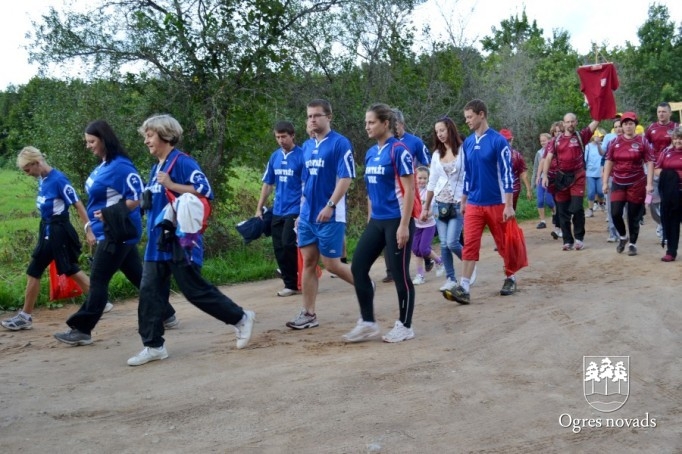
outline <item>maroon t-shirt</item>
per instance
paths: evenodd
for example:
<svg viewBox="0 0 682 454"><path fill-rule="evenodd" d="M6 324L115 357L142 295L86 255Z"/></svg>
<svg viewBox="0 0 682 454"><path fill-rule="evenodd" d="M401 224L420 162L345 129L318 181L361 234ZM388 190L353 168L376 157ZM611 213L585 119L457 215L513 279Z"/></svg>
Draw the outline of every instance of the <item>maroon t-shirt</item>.
<svg viewBox="0 0 682 454"><path fill-rule="evenodd" d="M584 168L584 146L588 143L592 136L593 132L588 126L578 133L568 136L562 133L560 136L551 139L546 145L544 157L550 152L554 154L551 161L549 169L549 173L554 173L557 169L557 160L559 169L565 172L573 172ZM580 133L580 138L577 137Z"/></svg>
<svg viewBox="0 0 682 454"><path fill-rule="evenodd" d="M649 141L653 148L655 161L657 161L662 151L671 144L671 136L674 129L679 126L677 123L671 121L664 125L658 122L652 124L645 130L645 138Z"/></svg>
<svg viewBox="0 0 682 454"><path fill-rule="evenodd" d="M519 193L521 188L520 176L523 172L527 171L527 166L523 157L521 153L518 150L511 148L512 153L511 157L512 165L512 172L514 177L513 186L513 193Z"/></svg>
<svg viewBox="0 0 682 454"><path fill-rule="evenodd" d="M613 93L619 86L619 82L615 67L612 63L605 63L578 67L577 71L581 84L580 88L584 95L589 106L592 119L597 120L603 120L615 118L616 113L616 103Z"/></svg>
<svg viewBox="0 0 682 454"><path fill-rule="evenodd" d="M674 170L677 172L680 179L680 190L682 190L682 149L678 149L671 146L662 151L659 156L657 162L656 160L655 168L660 169L669 169Z"/></svg>
<svg viewBox="0 0 682 454"><path fill-rule="evenodd" d="M629 139L623 135L619 135L618 137L610 142L606 154L605 159L613 162L613 166L611 175L615 184L622 185L630 185L646 178L644 167L645 163L653 161L653 150L650 144L641 135L637 135L633 138Z"/></svg>

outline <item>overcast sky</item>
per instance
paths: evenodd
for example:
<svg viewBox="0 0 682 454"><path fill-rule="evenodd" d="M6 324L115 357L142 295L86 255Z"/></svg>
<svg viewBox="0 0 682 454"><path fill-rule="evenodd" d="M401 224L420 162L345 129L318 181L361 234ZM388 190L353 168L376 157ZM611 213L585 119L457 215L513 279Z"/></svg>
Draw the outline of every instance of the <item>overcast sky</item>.
<svg viewBox="0 0 682 454"><path fill-rule="evenodd" d="M551 37L552 30L561 29L569 32L573 47L583 54L590 51L592 42L605 43L610 48L628 41L638 45L637 30L647 19L649 5L654 2L636 0L625 2L621 0L565 0L561 1L541 0L430 0L416 9L415 20L419 25L427 21L431 25L433 37L444 36L445 24L448 20L457 32L459 44L476 42L490 33L493 26L499 27L501 21L526 10L529 20L536 20L538 27L543 29L546 37ZM3 68L0 74L0 91L10 84L24 84L37 73L38 67L28 64L28 56L24 46L28 44L25 35L31 26L31 19L37 20L52 6L59 9L65 0L20 0L19 3L6 4L0 17L0 58ZM667 5L671 17L679 28L682 15L682 0L660 0L655 3ZM88 0L75 0L76 4L88 5ZM62 77L61 73L53 72L51 76Z"/></svg>

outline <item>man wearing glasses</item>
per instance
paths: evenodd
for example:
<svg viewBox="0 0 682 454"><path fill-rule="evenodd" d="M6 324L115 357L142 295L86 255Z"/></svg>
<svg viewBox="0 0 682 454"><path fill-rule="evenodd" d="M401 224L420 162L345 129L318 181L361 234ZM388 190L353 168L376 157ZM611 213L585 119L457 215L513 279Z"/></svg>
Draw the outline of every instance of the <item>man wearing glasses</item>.
<svg viewBox="0 0 682 454"><path fill-rule="evenodd" d="M304 306L296 316L285 325L291 329L304 329L319 326L315 310L315 302L318 290L318 279L316 267L321 257L324 266L327 270L352 285L353 279L349 266L342 263L343 248L346 220L346 204L345 195L355 175L355 167L350 140L331 129L332 109L328 100L316 99L307 104L307 120L308 126L315 137L304 150L305 167L303 171L303 192L300 216L297 221L298 241L304 264L302 279L303 302Z"/></svg>

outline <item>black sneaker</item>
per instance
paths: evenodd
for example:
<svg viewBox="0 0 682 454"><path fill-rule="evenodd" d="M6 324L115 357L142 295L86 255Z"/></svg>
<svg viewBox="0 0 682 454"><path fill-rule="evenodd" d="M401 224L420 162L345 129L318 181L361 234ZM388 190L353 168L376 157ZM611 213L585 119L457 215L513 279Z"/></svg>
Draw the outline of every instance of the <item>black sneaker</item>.
<svg viewBox="0 0 682 454"><path fill-rule="evenodd" d="M445 298L450 301L454 301L463 304L470 304L470 294L464 290L462 286L458 285L453 288L454 289L448 290L444 290L442 293Z"/></svg>
<svg viewBox="0 0 682 454"><path fill-rule="evenodd" d="M435 264L435 262L434 260L430 258L426 258L425 260L424 258L425 266L425 270L426 272L430 272L433 268Z"/></svg>
<svg viewBox="0 0 682 454"><path fill-rule="evenodd" d="M553 231L550 233L552 238L556 240L558 240L559 236L558 235L555 231Z"/></svg>
<svg viewBox="0 0 682 454"><path fill-rule="evenodd" d="M617 253L622 253L624 250L627 244L628 240L626 239L619 239L619 242L616 249L617 251Z"/></svg>
<svg viewBox="0 0 682 454"><path fill-rule="evenodd" d="M503 285L502 289L500 290L500 294L504 296L507 296L512 295L516 292L516 288L517 288L515 280L514 280L510 278L506 278Z"/></svg>
<svg viewBox="0 0 682 454"><path fill-rule="evenodd" d="M67 331L59 333L55 333L54 336L58 341L65 343L69 345L88 345L93 343L92 339L90 335L83 333L76 329L71 329Z"/></svg>
<svg viewBox="0 0 682 454"><path fill-rule="evenodd" d="M539 229L545 229L546 227L546 223L545 221L541 221L537 224L536 228Z"/></svg>
<svg viewBox="0 0 682 454"><path fill-rule="evenodd" d="M628 256L633 256L637 255L637 248L635 244L630 244L628 247Z"/></svg>
<svg viewBox="0 0 682 454"><path fill-rule="evenodd" d="M392 275L386 275L382 280L383 283L388 283L393 282L393 279Z"/></svg>

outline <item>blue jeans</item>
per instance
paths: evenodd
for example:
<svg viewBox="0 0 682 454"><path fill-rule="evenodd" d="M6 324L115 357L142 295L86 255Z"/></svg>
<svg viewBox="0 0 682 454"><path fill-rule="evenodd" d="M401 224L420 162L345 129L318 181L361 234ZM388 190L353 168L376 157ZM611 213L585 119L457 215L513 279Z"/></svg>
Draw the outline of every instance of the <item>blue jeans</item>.
<svg viewBox="0 0 682 454"><path fill-rule="evenodd" d="M587 194L587 198L589 202L595 202L595 196L598 196L602 200L604 199L604 195L602 191L602 177L586 177ZM590 205L588 208L592 208Z"/></svg>
<svg viewBox="0 0 682 454"><path fill-rule="evenodd" d="M441 252L441 257L447 277L454 281L456 280L453 257L453 252L461 261L462 253L462 245L460 242L460 237L462 232L464 219L459 207L456 212L457 216L446 221L437 220L436 224L439 237Z"/></svg>

